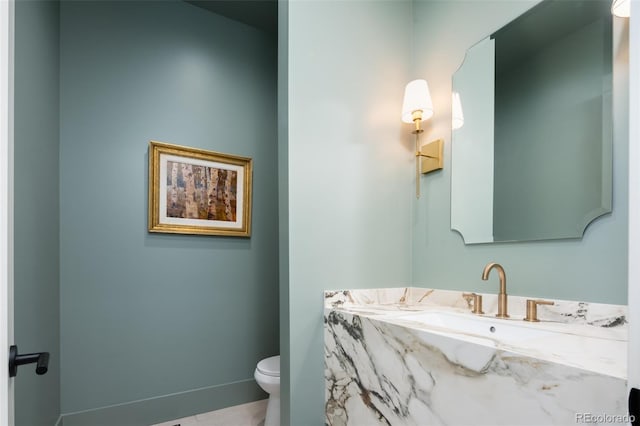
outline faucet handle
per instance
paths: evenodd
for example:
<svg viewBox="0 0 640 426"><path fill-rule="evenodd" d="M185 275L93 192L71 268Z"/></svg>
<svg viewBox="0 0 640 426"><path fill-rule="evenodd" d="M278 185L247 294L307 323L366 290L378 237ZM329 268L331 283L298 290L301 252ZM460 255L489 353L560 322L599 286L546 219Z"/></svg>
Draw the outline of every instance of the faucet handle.
<svg viewBox="0 0 640 426"><path fill-rule="evenodd" d="M534 322L540 322L537 318L537 305L554 305L554 302L550 301L542 300L536 300L528 299L526 302L526 316L523 321Z"/></svg>
<svg viewBox="0 0 640 426"><path fill-rule="evenodd" d="M473 300L473 304L472 313L477 314L485 314L482 310L482 295L481 295L474 293L464 293L463 292L462 297L466 299L468 303L469 303L471 299Z"/></svg>

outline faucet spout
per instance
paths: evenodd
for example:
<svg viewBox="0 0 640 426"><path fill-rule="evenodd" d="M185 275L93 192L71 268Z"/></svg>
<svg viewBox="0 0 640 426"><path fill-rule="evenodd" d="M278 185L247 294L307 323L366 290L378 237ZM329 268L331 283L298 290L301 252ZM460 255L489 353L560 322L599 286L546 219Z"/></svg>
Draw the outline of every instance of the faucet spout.
<svg viewBox="0 0 640 426"><path fill-rule="evenodd" d="M495 317L502 318L508 318L509 316L507 313L507 300L506 279L506 275L504 269L500 264L493 262L486 264L482 274L482 279L486 281L489 277L490 272L492 269L496 269L498 273L500 286L498 297L498 312Z"/></svg>

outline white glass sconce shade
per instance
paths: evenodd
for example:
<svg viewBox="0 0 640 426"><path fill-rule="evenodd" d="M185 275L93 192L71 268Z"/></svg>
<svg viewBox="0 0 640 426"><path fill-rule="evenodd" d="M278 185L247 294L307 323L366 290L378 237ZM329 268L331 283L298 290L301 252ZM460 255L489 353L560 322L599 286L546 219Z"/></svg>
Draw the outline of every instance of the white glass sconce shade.
<svg viewBox="0 0 640 426"><path fill-rule="evenodd" d="M433 106L427 82L422 79L410 81L406 86L405 90L402 111L402 121L406 123L413 123L418 118L422 121L426 120L433 116ZM420 112L417 114L413 113Z"/></svg>

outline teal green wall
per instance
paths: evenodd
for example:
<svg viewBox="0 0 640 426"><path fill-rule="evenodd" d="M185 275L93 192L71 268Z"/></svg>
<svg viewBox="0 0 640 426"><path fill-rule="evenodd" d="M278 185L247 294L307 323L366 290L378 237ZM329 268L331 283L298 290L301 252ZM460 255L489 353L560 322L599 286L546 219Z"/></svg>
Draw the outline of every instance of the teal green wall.
<svg viewBox="0 0 640 426"><path fill-rule="evenodd" d="M486 284L480 279L482 269L489 261L499 261L506 267L510 294L614 303L626 303L627 231L627 99L626 40L619 23L615 26L614 121L614 212L591 225L582 240L465 246L459 234L450 230L451 143L451 78L464 57L466 49L534 5L537 1L416 1L412 2L392 1L329 2L287 2L287 12L280 15L280 36L288 36L281 62L280 79L288 82L287 90L280 88L282 113L286 114L286 130L279 133L279 149L288 163L281 163L281 205L287 207L288 231L281 234L281 253L286 253L288 262L282 260L281 287L281 334L290 336L281 343L283 368L282 387L283 425L323 424L322 289L391 287L411 284L437 288L497 292L496 283ZM422 177L422 198L414 200L412 138L407 127L400 124L399 113L404 85L412 78L428 79L436 113L427 123L423 141L445 138L445 170Z"/></svg>
<svg viewBox="0 0 640 426"><path fill-rule="evenodd" d="M57 1L34 1L18 0L15 5L15 86L14 219L14 325L15 341L21 353L50 351L49 371L46 375L36 376L33 365L21 366L15 380L15 426L52 426L60 415L59 280L59 193L58 170L59 128L59 42L59 14Z"/></svg>
<svg viewBox="0 0 640 426"><path fill-rule="evenodd" d="M434 104L435 114L425 136L427 140L438 137L445 137L445 166L443 172L423 177L425 197L416 201L413 232L413 283L418 286L486 292L497 292L497 283L493 280L486 284L480 277L484 265L493 260L505 266L508 279L508 293L516 295L623 304L627 301L627 199L628 107L627 36L623 29L623 20L614 20L614 83L613 212L590 225L582 239L465 246L459 234L450 230L451 130L451 77L463 59L466 49L485 37L537 2L467 1L446 2L419 1L414 4L415 73L428 80Z"/></svg>
<svg viewBox="0 0 640 426"><path fill-rule="evenodd" d="M61 11L60 247L62 379L61 409L65 420L83 418L79 411L166 397L165 420L191 414L188 402L167 396L203 389L235 389L246 381L253 385L253 371L259 359L278 353L278 259L276 113L276 48L273 40L257 30L179 1L62 2ZM252 238L151 234L147 233L147 148L150 139L251 157L254 161ZM201 412L254 399L261 395L252 390L238 393L234 400L221 396L197 407ZM138 412L135 424L153 423Z"/></svg>
<svg viewBox="0 0 640 426"><path fill-rule="evenodd" d="M290 1L286 16L288 36L286 70L280 69L281 77L287 77L288 92L281 88L280 94L287 96L285 109L287 122L284 132L279 134L281 157L287 158L286 170L282 172L283 204L288 206L288 235L283 232L284 243L280 248L288 252L288 269L282 273L282 300L289 301L281 317L290 339L281 346L283 367L290 375L281 379L283 394L290 397L283 404L283 424L296 426L324 424L323 303L323 289L388 287L406 284L410 281L411 259L410 243L413 157L411 126L401 123L400 114L404 85L409 80L411 3L403 1L350 1Z"/></svg>
<svg viewBox="0 0 640 426"><path fill-rule="evenodd" d="M281 425L290 425L291 399L292 393L289 368L290 364L290 331L291 327L289 299L289 207L288 188L289 184L288 159L288 75L288 41L288 0L278 0L278 82L277 86L278 96L278 191L279 211L279 303L280 309L279 318L281 369Z"/></svg>

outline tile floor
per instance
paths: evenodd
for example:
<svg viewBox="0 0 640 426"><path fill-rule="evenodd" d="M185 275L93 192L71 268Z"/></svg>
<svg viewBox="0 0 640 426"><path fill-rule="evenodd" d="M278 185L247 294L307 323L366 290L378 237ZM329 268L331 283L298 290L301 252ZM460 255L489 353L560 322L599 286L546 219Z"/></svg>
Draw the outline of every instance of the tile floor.
<svg viewBox="0 0 640 426"><path fill-rule="evenodd" d="M267 399L262 400L249 403L226 408L189 417L174 420L154 425L152 426L263 426L264 422L267 404Z"/></svg>

